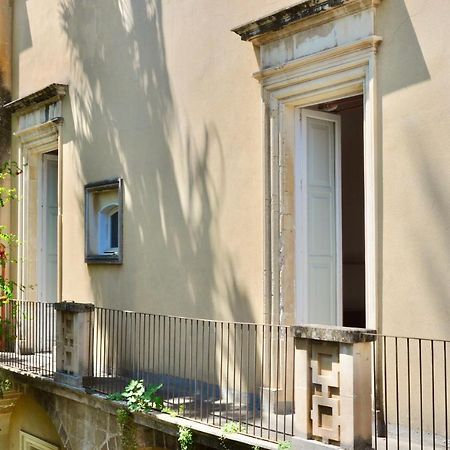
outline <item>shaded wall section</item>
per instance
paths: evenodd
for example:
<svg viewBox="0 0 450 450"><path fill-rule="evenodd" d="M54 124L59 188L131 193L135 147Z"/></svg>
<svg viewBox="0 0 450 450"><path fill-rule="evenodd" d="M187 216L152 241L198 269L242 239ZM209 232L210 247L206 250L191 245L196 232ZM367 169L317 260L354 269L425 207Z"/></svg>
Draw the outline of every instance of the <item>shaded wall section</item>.
<svg viewBox="0 0 450 450"><path fill-rule="evenodd" d="M450 165L450 129L448 119L450 115L450 49L447 44L450 21L450 4L444 0L439 0L428 4L418 0L383 0L377 11L377 34L384 38L378 54L378 85L380 93L380 116L382 120L381 153L379 161L379 181L383 183L380 195L380 226L382 269L382 286L381 331L398 335L421 336L450 339L450 301L450 232L450 187L448 173Z"/></svg>
<svg viewBox="0 0 450 450"><path fill-rule="evenodd" d="M20 431L23 431L56 446L63 448L58 434L49 416L32 395L24 395L17 403L10 419L9 438L9 450L20 450Z"/></svg>

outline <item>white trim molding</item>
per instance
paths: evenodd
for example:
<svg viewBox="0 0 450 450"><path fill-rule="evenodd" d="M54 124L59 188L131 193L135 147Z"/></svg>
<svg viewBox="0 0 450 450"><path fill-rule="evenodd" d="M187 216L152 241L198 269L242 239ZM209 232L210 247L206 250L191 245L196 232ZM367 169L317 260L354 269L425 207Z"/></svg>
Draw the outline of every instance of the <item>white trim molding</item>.
<svg viewBox="0 0 450 450"><path fill-rule="evenodd" d="M61 244L62 222L61 194L62 190L62 167L61 142L60 135L63 118L56 118L51 120L31 127L16 131L14 134L20 142L18 160L20 166L23 170L23 174L18 181L18 194L20 201L18 219L18 238L21 243L18 250L18 284L23 287L29 287L28 265L29 261L29 222L28 218L30 207L29 203L30 191L30 164L31 158L42 155L51 151L58 151L58 217L57 266L58 274L57 278L58 282L57 293L59 302L61 299L62 287L61 282L62 278L61 273L62 263L61 265L62 251ZM18 290L18 299L25 299L26 293L21 289Z"/></svg>
<svg viewBox="0 0 450 450"><path fill-rule="evenodd" d="M379 264L377 252L377 164L378 150L377 133L378 127L376 81L376 51L382 40L379 36L372 35L344 45L325 50L272 67L260 71L254 75L261 82L265 113L264 122L264 145L266 184L265 200L266 210L265 233L265 272L266 312L265 320L274 323L295 323L297 319L295 311L296 300L295 237L295 129L296 125L295 111L301 108L356 95L363 95L364 109L364 172L366 283L366 327L377 329L377 306L378 288L377 277Z"/></svg>
<svg viewBox="0 0 450 450"><path fill-rule="evenodd" d="M50 443L30 434L20 430L20 450L58 450L60 448Z"/></svg>

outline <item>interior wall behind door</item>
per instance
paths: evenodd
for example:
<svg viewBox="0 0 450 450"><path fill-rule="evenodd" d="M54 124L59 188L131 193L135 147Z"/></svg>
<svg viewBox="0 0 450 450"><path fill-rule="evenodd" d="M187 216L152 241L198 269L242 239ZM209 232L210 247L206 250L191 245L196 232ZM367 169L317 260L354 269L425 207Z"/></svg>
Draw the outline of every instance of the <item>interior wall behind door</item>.
<svg viewBox="0 0 450 450"><path fill-rule="evenodd" d="M363 111L362 106L340 112L342 124L342 158L341 162L342 178L342 239L343 275L343 326L365 327L365 251L364 228L364 168Z"/></svg>

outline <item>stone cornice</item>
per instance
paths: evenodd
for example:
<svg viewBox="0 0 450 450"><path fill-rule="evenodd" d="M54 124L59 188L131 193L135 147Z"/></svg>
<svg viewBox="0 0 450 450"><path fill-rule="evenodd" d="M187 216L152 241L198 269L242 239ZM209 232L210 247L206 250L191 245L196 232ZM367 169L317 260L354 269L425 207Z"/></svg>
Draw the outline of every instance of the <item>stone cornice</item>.
<svg viewBox="0 0 450 450"><path fill-rule="evenodd" d="M242 40L251 42L256 45L261 45L331 21L343 16L349 15L368 8L378 5L381 0L304 0L299 3L290 7L275 12L266 16L237 27L231 30L240 36Z"/></svg>
<svg viewBox="0 0 450 450"><path fill-rule="evenodd" d="M65 96L68 90L68 86L64 84L53 83L46 87L30 94L10 102L4 105L4 108L9 110L13 113L30 109L31 108L35 108L52 99L56 100L61 98Z"/></svg>

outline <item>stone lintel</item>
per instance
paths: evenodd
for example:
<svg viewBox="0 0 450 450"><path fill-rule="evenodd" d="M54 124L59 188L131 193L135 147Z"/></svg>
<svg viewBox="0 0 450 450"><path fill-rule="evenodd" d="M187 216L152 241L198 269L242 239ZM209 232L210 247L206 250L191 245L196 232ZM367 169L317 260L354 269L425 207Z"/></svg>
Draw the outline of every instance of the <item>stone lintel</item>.
<svg viewBox="0 0 450 450"><path fill-rule="evenodd" d="M68 88L68 86L64 84L53 83L44 88L34 92L28 95L15 100L8 103L3 106L4 108L9 110L13 113L31 107L36 107L45 102L53 98L60 98L66 95Z"/></svg>
<svg viewBox="0 0 450 450"><path fill-rule="evenodd" d="M232 29L232 31L239 35L243 41L250 41L260 37L265 34L278 31L303 19L316 15L333 8L343 5L348 0L303 0L294 5L277 11L268 15Z"/></svg>
<svg viewBox="0 0 450 450"><path fill-rule="evenodd" d="M94 304L88 303L84 303L68 302L64 301L64 302L55 303L54 306L56 311L68 312L75 313L89 312L93 310L95 308Z"/></svg>
<svg viewBox="0 0 450 450"><path fill-rule="evenodd" d="M352 344L364 342L370 342L376 340L376 331L363 328L354 328L334 326L324 325L300 325L291 327L291 333L295 338L299 338L323 341L343 343Z"/></svg>

